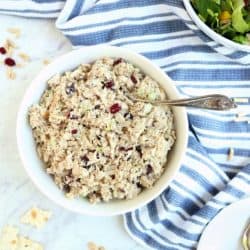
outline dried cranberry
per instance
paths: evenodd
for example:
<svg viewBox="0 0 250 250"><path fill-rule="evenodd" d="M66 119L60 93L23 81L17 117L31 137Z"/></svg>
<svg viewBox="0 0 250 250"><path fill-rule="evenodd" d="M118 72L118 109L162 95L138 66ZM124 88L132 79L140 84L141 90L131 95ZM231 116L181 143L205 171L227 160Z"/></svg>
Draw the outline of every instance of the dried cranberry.
<svg viewBox="0 0 250 250"><path fill-rule="evenodd" d="M133 149L133 147L126 148L122 146L120 148L119 146L119 151L129 151Z"/></svg>
<svg viewBox="0 0 250 250"><path fill-rule="evenodd" d="M16 65L15 60L13 60L13 59L8 57L8 58L5 59L4 62L6 65L11 67Z"/></svg>
<svg viewBox="0 0 250 250"><path fill-rule="evenodd" d="M114 114L120 111L121 110L121 106L117 103L113 104L110 108L110 112L113 114Z"/></svg>
<svg viewBox="0 0 250 250"><path fill-rule="evenodd" d="M108 81L104 83L104 86L107 88L112 89L113 85L114 87L114 83L111 79L111 81Z"/></svg>
<svg viewBox="0 0 250 250"><path fill-rule="evenodd" d="M80 159L85 162L88 162L89 160L89 158L85 155L83 156L81 156Z"/></svg>
<svg viewBox="0 0 250 250"><path fill-rule="evenodd" d="M7 51L6 50L4 47L0 47L0 53L2 54L6 54Z"/></svg>
<svg viewBox="0 0 250 250"><path fill-rule="evenodd" d="M67 184L63 186L63 190L67 193L69 193L71 189L69 185Z"/></svg>
<svg viewBox="0 0 250 250"><path fill-rule="evenodd" d="M73 176L73 172L71 168L68 172L67 176L72 178ZM73 158L72 160L74 160Z"/></svg>
<svg viewBox="0 0 250 250"><path fill-rule="evenodd" d="M120 59L115 60L113 64L113 66L115 66L121 63L122 62L122 58L118 58Z"/></svg>
<svg viewBox="0 0 250 250"><path fill-rule="evenodd" d="M245 4L246 11L247 9L249 12L250 8L250 4L249 0L244 0Z"/></svg>
<svg viewBox="0 0 250 250"><path fill-rule="evenodd" d="M133 120L131 119L133 119L133 115L132 114L127 112L127 113L124 114L124 118L129 119Z"/></svg>
<svg viewBox="0 0 250 250"><path fill-rule="evenodd" d="M120 148L119 146L119 151L126 151L126 148L122 146Z"/></svg>
<svg viewBox="0 0 250 250"><path fill-rule="evenodd" d="M100 159L100 154L98 152L96 155L97 160L98 159Z"/></svg>
<svg viewBox="0 0 250 250"><path fill-rule="evenodd" d="M139 145L135 147L136 150L140 156L141 158L142 156L142 150L140 145Z"/></svg>
<svg viewBox="0 0 250 250"><path fill-rule="evenodd" d="M146 167L146 174L148 175L152 173L153 172L153 168L149 163Z"/></svg>
<svg viewBox="0 0 250 250"><path fill-rule="evenodd" d="M133 73L130 77L131 81L135 84L138 82L135 76L134 75Z"/></svg>
<svg viewBox="0 0 250 250"><path fill-rule="evenodd" d="M138 188L144 189L143 188L145 187L139 182L136 183L136 184Z"/></svg>
<svg viewBox="0 0 250 250"><path fill-rule="evenodd" d="M126 127L122 127L122 129L121 129L123 133L127 133L128 132L128 128Z"/></svg>
<svg viewBox="0 0 250 250"><path fill-rule="evenodd" d="M73 134L75 134L79 131L76 129L75 129L71 130L72 135Z"/></svg>
<svg viewBox="0 0 250 250"><path fill-rule="evenodd" d="M72 83L71 85L66 87L65 90L66 94L69 95L70 95L76 91L74 84Z"/></svg>

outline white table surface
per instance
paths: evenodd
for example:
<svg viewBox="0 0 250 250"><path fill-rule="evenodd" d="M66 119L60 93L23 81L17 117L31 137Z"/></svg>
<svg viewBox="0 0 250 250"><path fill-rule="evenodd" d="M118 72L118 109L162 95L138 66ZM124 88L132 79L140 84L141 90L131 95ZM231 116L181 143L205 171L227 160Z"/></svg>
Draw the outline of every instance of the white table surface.
<svg viewBox="0 0 250 250"><path fill-rule="evenodd" d="M11 225L18 226L22 235L28 236L32 239L41 242L45 250L82 250L87 249L87 242L92 241L99 245L103 245L107 250L140 250L144 249L128 236L124 229L122 217L92 217L75 214L59 207L50 201L40 193L29 179L23 168L17 152L15 133L16 114L20 102L25 90L32 79L43 66L43 60L55 57L71 49L70 43L55 29L53 21L28 19L6 16L0 16L1 29L0 30L0 46L6 38L12 36L5 30L10 27L17 27L21 29L22 33L21 37L14 40L19 47L19 51L25 52L31 57L31 61L25 66L17 70L17 76L16 80L7 80L6 75L6 67L0 65L0 88L1 93L0 104L0 178L0 230L6 225ZM34 205L52 211L53 215L50 221L40 230L19 223L20 216ZM0 55L1 62L4 57Z"/></svg>

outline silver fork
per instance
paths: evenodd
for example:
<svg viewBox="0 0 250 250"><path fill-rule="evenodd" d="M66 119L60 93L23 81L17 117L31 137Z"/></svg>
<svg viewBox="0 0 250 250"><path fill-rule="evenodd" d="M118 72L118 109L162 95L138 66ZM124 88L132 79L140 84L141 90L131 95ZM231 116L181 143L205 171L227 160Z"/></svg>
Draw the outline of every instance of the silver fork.
<svg viewBox="0 0 250 250"><path fill-rule="evenodd" d="M228 110L237 107L236 103L230 98L224 95L216 94L207 95L190 98L183 99L169 100L151 100L138 98L134 96L131 93L127 95L131 100L136 101L138 101L155 105L160 105L179 106L183 106L197 108L205 109L218 110Z"/></svg>

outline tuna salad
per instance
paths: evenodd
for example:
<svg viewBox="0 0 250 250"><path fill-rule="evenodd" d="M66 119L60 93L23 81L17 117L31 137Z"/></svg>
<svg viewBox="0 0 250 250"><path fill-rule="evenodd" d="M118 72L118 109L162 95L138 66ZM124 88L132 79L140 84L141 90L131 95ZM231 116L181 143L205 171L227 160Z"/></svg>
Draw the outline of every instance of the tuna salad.
<svg viewBox="0 0 250 250"><path fill-rule="evenodd" d="M58 187L63 190L68 198L85 197L92 203L122 199L131 199L137 196L142 190L152 187L164 172L168 153L175 142L175 135L173 115L170 107L134 101L129 98L128 94L145 99L158 100L167 98L166 94L157 82L142 72L139 68L120 58L101 58L93 63L80 65L74 70L53 76L48 82L47 87L38 104L33 105L29 110L29 120L37 148L38 155L44 163L45 170L51 176Z"/></svg>

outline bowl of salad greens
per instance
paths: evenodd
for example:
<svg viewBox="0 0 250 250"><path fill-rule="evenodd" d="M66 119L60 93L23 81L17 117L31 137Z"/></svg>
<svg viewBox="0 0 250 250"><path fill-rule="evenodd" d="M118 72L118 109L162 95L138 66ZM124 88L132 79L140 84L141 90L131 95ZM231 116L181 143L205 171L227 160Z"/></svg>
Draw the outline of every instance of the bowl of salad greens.
<svg viewBox="0 0 250 250"><path fill-rule="evenodd" d="M250 0L183 0L186 9L188 13L196 25L206 34L215 41L226 46L227 47L243 51L250 52Z"/></svg>

